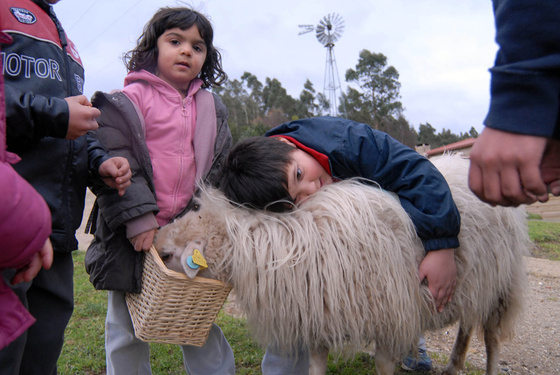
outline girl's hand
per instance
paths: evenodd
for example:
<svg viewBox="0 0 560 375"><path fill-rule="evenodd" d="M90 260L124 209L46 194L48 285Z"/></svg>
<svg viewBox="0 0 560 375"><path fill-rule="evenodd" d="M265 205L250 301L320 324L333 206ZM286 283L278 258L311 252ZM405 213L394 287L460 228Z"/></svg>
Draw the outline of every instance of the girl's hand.
<svg viewBox="0 0 560 375"><path fill-rule="evenodd" d="M139 252L142 251L149 251L153 243L157 229L153 229L142 233L129 239L135 250Z"/></svg>
<svg viewBox="0 0 560 375"><path fill-rule="evenodd" d="M53 261L53 250L52 245L49 238L47 239L41 250L33 255L29 264L22 268L18 269L15 275L11 280L11 284L14 285L24 281L27 282L31 281L38 273L42 268L46 269L50 269Z"/></svg>
<svg viewBox="0 0 560 375"><path fill-rule="evenodd" d="M441 312L447 303L451 301L456 285L456 276L457 272L454 255L454 249L443 249L439 250L429 251L421 263L419 269L419 281L421 282L425 279L427 279L429 289L435 301L437 311Z"/></svg>

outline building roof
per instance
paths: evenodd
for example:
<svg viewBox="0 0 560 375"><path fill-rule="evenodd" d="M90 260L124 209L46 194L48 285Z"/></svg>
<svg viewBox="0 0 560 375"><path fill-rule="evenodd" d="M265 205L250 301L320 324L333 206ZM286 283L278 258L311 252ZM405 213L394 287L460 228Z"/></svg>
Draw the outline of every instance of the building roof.
<svg viewBox="0 0 560 375"><path fill-rule="evenodd" d="M442 146L426 152L427 156L431 156L439 154L442 154L447 151L453 151L472 147L474 144L476 140L476 138L470 138L463 140L447 145Z"/></svg>

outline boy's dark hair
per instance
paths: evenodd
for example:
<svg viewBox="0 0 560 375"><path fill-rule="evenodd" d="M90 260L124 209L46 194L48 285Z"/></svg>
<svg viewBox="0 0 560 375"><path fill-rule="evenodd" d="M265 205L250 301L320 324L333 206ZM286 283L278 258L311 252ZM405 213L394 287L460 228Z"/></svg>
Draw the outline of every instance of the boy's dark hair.
<svg viewBox="0 0 560 375"><path fill-rule="evenodd" d="M292 159L291 155L295 148L274 138L259 136L239 141L230 151L222 168L222 178L219 186L221 190L229 200L257 209L261 209L276 212L284 212L290 210L294 205L293 200L289 193L288 188L287 168Z"/></svg>
<svg viewBox="0 0 560 375"><path fill-rule="evenodd" d="M159 9L145 26L142 35L138 38L136 47L125 54L123 59L128 71L138 71L143 69L156 74L158 55L157 40L167 29L178 28L182 30L186 30L195 25L204 41L207 49L207 55L199 76L203 82L203 87L207 88L220 85L227 80L227 75L223 70L221 64L221 55L217 49L213 46L213 29L209 20L204 16L198 12L185 7L164 7Z"/></svg>

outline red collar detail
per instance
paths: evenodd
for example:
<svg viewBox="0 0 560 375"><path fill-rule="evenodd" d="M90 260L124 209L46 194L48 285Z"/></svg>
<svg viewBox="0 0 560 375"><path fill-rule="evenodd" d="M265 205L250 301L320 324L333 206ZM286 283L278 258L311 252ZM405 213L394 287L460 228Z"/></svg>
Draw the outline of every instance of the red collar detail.
<svg viewBox="0 0 560 375"><path fill-rule="evenodd" d="M283 135L274 135L271 137L281 137L288 140L296 145L300 149L304 151L309 154L319 162L320 164L327 172L332 178L332 173L330 167L329 159L327 155L321 153L311 148L306 146L292 137Z"/></svg>

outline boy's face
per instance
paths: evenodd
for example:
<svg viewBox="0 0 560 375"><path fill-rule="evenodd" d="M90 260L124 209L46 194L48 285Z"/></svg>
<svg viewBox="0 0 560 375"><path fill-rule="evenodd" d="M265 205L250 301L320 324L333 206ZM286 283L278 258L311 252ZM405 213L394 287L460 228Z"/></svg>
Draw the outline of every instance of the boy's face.
<svg viewBox="0 0 560 375"><path fill-rule="evenodd" d="M333 179L321 165L318 161L306 152L297 148L291 153L292 159L287 168L288 184L288 190L296 205L301 203L311 195L324 186L332 183Z"/></svg>

